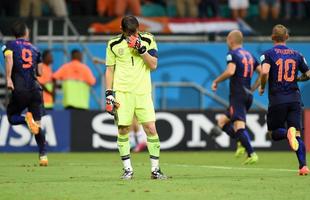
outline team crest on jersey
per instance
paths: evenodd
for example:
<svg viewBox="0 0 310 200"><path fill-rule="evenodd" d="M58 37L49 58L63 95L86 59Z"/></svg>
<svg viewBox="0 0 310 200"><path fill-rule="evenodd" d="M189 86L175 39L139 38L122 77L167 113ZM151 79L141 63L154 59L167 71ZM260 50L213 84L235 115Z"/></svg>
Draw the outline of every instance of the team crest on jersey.
<svg viewBox="0 0 310 200"><path fill-rule="evenodd" d="M119 48L118 50L118 54L121 55L125 54L124 53L124 49L123 48Z"/></svg>

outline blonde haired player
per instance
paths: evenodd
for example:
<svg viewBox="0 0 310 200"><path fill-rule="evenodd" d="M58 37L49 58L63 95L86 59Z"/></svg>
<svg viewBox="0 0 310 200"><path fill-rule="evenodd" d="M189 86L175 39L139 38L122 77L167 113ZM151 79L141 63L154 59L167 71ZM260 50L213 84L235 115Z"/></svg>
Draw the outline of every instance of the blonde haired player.
<svg viewBox="0 0 310 200"><path fill-rule="evenodd" d="M138 20L133 16L125 16L121 22L122 34L115 37L108 41L106 52L106 107L108 112L115 115L116 123L118 127L118 131L117 142L119 151L123 164L124 174L120 177L123 179L132 179L134 174L132 164L131 166L129 136L130 128L134 114L137 118L138 122L142 124L144 130L147 135L147 145L150 156L151 166L151 179L166 179L167 177L161 171L159 166L160 144L155 124L155 113L151 95L151 84L150 71L157 69L157 46L153 36L149 33L143 33L138 31L139 25ZM119 104L116 111L114 105L115 101Z"/></svg>

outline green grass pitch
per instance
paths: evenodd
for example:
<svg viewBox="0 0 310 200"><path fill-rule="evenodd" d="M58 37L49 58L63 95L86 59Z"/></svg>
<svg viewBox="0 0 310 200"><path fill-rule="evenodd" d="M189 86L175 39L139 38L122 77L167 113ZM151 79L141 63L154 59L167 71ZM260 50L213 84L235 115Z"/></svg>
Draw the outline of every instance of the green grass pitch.
<svg viewBox="0 0 310 200"><path fill-rule="evenodd" d="M77 153L49 154L49 167L39 167L37 163L37 154L15 154L0 153L0 199L26 200L87 200L98 199L109 200L120 199L129 200L164 199L175 200L187 199L226 200L269 200L273 199L278 200L297 200L310 199L310 176L297 177L297 161L294 152L273 153L269 152L258 152L260 159L258 164L250 166L241 165L243 158L236 159L232 152L161 152L161 167L163 172L172 177L168 180L150 180L150 165L147 153L132 154L133 166L135 170L135 179L128 181L120 180L121 170L121 163L117 153Z"/></svg>

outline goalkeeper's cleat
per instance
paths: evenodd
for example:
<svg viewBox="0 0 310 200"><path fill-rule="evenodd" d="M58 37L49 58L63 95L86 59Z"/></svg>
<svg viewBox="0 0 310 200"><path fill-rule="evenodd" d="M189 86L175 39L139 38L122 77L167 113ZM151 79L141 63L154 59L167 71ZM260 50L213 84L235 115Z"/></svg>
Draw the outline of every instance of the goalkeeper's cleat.
<svg viewBox="0 0 310 200"><path fill-rule="evenodd" d="M297 139L296 138L296 129L294 127L290 127L287 132L287 138L289 142L289 144L291 148L293 151L297 151L299 147L299 144Z"/></svg>
<svg viewBox="0 0 310 200"><path fill-rule="evenodd" d="M243 164L247 165L248 164L253 164L257 163L259 159L258 158L257 154L255 152L251 154L250 157L249 157L245 160Z"/></svg>
<svg viewBox="0 0 310 200"><path fill-rule="evenodd" d="M169 178L164 174L162 173L160 169L157 169L151 172L151 179L155 179L164 180Z"/></svg>
<svg viewBox="0 0 310 200"><path fill-rule="evenodd" d="M307 166L303 166L300 170L299 168L299 175L302 176L308 175L309 173L310 172L308 167Z"/></svg>
<svg viewBox="0 0 310 200"><path fill-rule="evenodd" d="M245 154L245 149L241 144L240 142L237 142L237 148L235 153L235 157L238 158Z"/></svg>
<svg viewBox="0 0 310 200"><path fill-rule="evenodd" d="M48 159L47 155L42 155L40 156L39 157L39 165L42 166L48 166Z"/></svg>
<svg viewBox="0 0 310 200"><path fill-rule="evenodd" d="M33 116L31 112L27 112L25 116L25 120L29 129L31 133L36 135L37 133L38 135L39 131L40 126L34 121Z"/></svg>
<svg viewBox="0 0 310 200"><path fill-rule="evenodd" d="M129 180L133 179L133 174L134 174L133 170L128 168L129 169L124 169L124 171L121 177L121 179L125 180Z"/></svg>

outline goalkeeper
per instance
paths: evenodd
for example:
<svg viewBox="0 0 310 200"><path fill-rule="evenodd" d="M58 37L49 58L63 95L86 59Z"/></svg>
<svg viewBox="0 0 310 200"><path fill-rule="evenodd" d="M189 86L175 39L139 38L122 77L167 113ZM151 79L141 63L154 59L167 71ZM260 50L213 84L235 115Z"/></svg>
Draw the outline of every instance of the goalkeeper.
<svg viewBox="0 0 310 200"><path fill-rule="evenodd" d="M133 179L133 168L131 164L130 153L129 134L134 114L143 126L144 131L147 135L147 145L150 156L151 166L151 179L166 179L167 177L161 171L159 167L160 143L155 124L155 113L151 93L151 84L150 71L157 69L157 46L153 36L149 33L142 32L138 32L139 24L137 19L133 16L125 16L121 22L122 34L113 38L108 42L106 52L106 109L110 114L115 115L116 123L118 127L118 132L117 141L118 147L125 171L121 177L123 179Z"/></svg>

